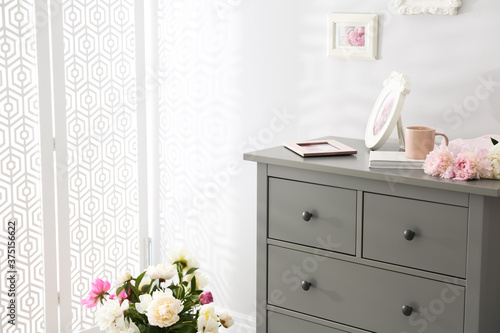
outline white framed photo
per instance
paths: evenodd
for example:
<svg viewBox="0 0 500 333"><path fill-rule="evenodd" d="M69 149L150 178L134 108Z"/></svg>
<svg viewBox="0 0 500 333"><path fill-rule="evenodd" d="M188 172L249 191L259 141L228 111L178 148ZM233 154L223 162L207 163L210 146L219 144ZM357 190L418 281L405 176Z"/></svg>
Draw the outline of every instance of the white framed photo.
<svg viewBox="0 0 500 333"><path fill-rule="evenodd" d="M374 14L348 14L328 13L328 56L335 58L353 59L376 60L377 56L378 28L378 15Z"/></svg>
<svg viewBox="0 0 500 333"><path fill-rule="evenodd" d="M462 5L462 0L395 0L395 4L401 14L405 15L426 14L453 15L457 15L459 9Z"/></svg>
<svg viewBox="0 0 500 333"><path fill-rule="evenodd" d="M409 77L400 72L392 72L388 78L383 83L384 87L376 101L369 117L365 133L365 143L366 147L375 150L381 148L390 136L397 123L398 125L398 136L400 140L400 147L404 149L404 135L402 127L401 115L406 96L411 92L411 85Z"/></svg>

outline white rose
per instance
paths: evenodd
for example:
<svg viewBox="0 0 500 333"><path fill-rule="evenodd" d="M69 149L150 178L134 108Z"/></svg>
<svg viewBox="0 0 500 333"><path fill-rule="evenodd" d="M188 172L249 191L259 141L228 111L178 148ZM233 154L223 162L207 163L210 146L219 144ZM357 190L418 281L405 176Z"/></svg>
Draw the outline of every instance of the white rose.
<svg viewBox="0 0 500 333"><path fill-rule="evenodd" d="M212 303L201 306L200 313L199 312L198 323L198 333L217 333L218 331L219 324L217 316L215 313L214 307Z"/></svg>
<svg viewBox="0 0 500 333"><path fill-rule="evenodd" d="M161 327L169 327L176 323L180 319L178 313L182 311L183 307L181 301L173 297L170 289L168 289L164 292L158 292L158 291L153 294L153 299L146 310L149 323L156 326Z"/></svg>
<svg viewBox="0 0 500 333"><path fill-rule="evenodd" d="M219 319L222 325L226 328L227 328L231 327L234 323L234 321L230 315L226 312L221 312L223 313L219 314Z"/></svg>
<svg viewBox="0 0 500 333"><path fill-rule="evenodd" d="M121 286L126 282L131 280L132 278L132 276L128 271L118 277L117 281L115 281L114 286L117 287Z"/></svg>
<svg viewBox="0 0 500 333"><path fill-rule="evenodd" d="M139 298L140 301L135 303L135 307L138 312L142 314L144 314L151 303L152 302L152 298L151 295L147 294L142 294L144 295L140 295Z"/></svg>
<svg viewBox="0 0 500 333"><path fill-rule="evenodd" d="M171 251L171 252L167 254L166 260L169 264L173 264L176 262L180 262L186 266L185 268L187 269L192 268L194 267L199 268L199 264L195 257L189 252L185 246L182 246L179 250L175 251Z"/></svg>
<svg viewBox="0 0 500 333"><path fill-rule="evenodd" d="M97 320L101 330L105 330L109 328L113 324L114 324L116 319L123 315L123 312L129 308L129 304L128 300L124 300L121 305L118 299L112 299L114 300L109 300L105 302L103 306L97 310L96 315Z"/></svg>
<svg viewBox="0 0 500 333"><path fill-rule="evenodd" d="M175 266L171 265L167 266L160 264L156 266L149 266L147 270L147 275L152 279L162 279L167 280L171 279L175 275L177 271Z"/></svg>

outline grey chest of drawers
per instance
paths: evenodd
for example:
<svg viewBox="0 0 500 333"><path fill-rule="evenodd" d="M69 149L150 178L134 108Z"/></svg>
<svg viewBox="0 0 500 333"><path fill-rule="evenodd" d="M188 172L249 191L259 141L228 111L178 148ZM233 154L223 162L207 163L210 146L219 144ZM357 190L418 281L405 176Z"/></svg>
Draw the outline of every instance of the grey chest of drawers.
<svg viewBox="0 0 500 333"><path fill-rule="evenodd" d="M482 180L467 182L444 180L425 175L421 170L369 170L368 165L369 152L361 140L334 138L359 150L357 155L305 159L281 146L245 154L245 160L257 162L257 333L337 333L341 332L412 333L500 333L500 181Z"/></svg>

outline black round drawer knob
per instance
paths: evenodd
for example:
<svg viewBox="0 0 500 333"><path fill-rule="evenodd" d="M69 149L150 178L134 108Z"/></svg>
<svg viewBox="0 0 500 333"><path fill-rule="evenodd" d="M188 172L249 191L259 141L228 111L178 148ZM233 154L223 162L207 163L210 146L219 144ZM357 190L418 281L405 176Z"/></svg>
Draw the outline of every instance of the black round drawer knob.
<svg viewBox="0 0 500 333"><path fill-rule="evenodd" d="M402 308L402 313L406 316L410 316L412 314L413 310L413 308L411 306L405 305Z"/></svg>
<svg viewBox="0 0 500 333"><path fill-rule="evenodd" d="M405 239L409 241L413 240L415 236L415 232L409 229L408 229L404 231L404 235Z"/></svg>
<svg viewBox="0 0 500 333"><path fill-rule="evenodd" d="M310 289L311 285L311 283L307 281L302 281L301 286L302 284L302 288L304 291L308 291Z"/></svg>
<svg viewBox="0 0 500 333"><path fill-rule="evenodd" d="M304 211L302 214L302 216L303 220L307 222L308 221L310 221L313 215L313 214L307 211Z"/></svg>

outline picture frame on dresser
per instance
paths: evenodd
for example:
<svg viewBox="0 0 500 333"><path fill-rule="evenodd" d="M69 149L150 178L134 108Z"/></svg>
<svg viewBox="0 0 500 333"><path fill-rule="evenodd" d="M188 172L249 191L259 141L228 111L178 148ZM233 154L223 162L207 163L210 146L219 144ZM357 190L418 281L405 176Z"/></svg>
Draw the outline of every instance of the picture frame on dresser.
<svg viewBox="0 0 500 333"><path fill-rule="evenodd" d="M378 47L378 15L374 14L358 14L328 13L328 39L327 43L328 47L327 52L328 57L344 59L376 60Z"/></svg>
<svg viewBox="0 0 500 333"><path fill-rule="evenodd" d="M365 135L365 141L366 147L375 150L382 147L390 136L396 125L398 130L399 148L403 151L405 146L404 141L404 131L401 116L406 97L411 92L411 85L409 77L402 73L393 71L383 84L384 87L376 100L366 126Z"/></svg>
<svg viewBox="0 0 500 333"><path fill-rule="evenodd" d="M424 0L426 1L418 0L396 0L395 5L398 10L400 14L404 15L427 14L450 15L458 15L458 10L462 5L462 0Z"/></svg>

